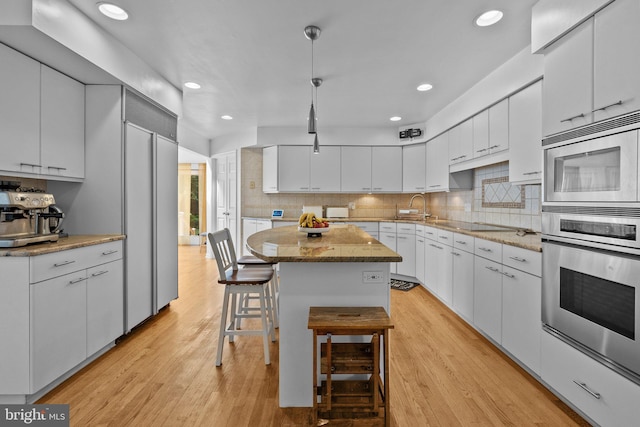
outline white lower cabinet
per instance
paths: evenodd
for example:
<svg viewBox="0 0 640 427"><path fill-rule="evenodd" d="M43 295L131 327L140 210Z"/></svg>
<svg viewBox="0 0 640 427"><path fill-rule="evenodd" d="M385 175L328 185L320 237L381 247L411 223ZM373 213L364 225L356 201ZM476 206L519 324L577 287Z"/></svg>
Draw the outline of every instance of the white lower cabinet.
<svg viewBox="0 0 640 427"><path fill-rule="evenodd" d="M473 323L474 289L474 256L473 252L474 242L474 237L457 233L454 233L453 240L452 257L452 268L453 274L452 279L453 291L453 298L452 305L455 311L467 321Z"/></svg>
<svg viewBox="0 0 640 427"><path fill-rule="evenodd" d="M425 286L449 306L452 301L453 285L452 281L453 273L452 259L450 241L451 232L439 229L429 227L425 227Z"/></svg>
<svg viewBox="0 0 640 427"><path fill-rule="evenodd" d="M267 220L248 218L242 219L242 237L243 243L242 248L235 248L237 253L241 253L243 255L251 255L251 254L247 247L247 241L248 237L260 231L266 230L272 228L272 220Z"/></svg>
<svg viewBox="0 0 640 427"><path fill-rule="evenodd" d="M493 339L496 343L500 344L502 335L502 266L497 262L486 259L476 255L474 266L474 311L473 315L474 323L477 327Z"/></svg>
<svg viewBox="0 0 640 427"><path fill-rule="evenodd" d="M87 356L92 355L123 334L123 330L124 290L122 285L123 269L122 261L120 260L87 269Z"/></svg>
<svg viewBox="0 0 640 427"><path fill-rule="evenodd" d="M86 270L43 281L31 285L31 391L39 390L84 360L87 355L86 341L87 337L86 284Z"/></svg>
<svg viewBox="0 0 640 427"><path fill-rule="evenodd" d="M397 252L396 239L396 232L384 231L382 228L382 223L380 226L379 236L378 240L383 244L395 252ZM390 273L397 273L397 263L390 263Z"/></svg>
<svg viewBox="0 0 640 427"><path fill-rule="evenodd" d="M419 281L420 283L425 284L425 238L421 236L416 235L415 244L415 253L416 263L415 267L416 272L415 276Z"/></svg>
<svg viewBox="0 0 640 427"><path fill-rule="evenodd" d="M402 256L402 262L397 263L396 273L411 277L416 277L416 260L415 243L416 239L415 232L415 224L410 224L398 223L396 226L396 252Z"/></svg>
<svg viewBox="0 0 640 427"><path fill-rule="evenodd" d="M542 338L541 379L598 425L607 426L628 426L637 425L639 412L638 407L640 400L640 386L620 375L578 350L548 333L542 332Z"/></svg>
<svg viewBox="0 0 640 427"><path fill-rule="evenodd" d="M541 278L503 265L502 310L502 346L535 373L539 373L540 367L540 336L542 331L541 318Z"/></svg>

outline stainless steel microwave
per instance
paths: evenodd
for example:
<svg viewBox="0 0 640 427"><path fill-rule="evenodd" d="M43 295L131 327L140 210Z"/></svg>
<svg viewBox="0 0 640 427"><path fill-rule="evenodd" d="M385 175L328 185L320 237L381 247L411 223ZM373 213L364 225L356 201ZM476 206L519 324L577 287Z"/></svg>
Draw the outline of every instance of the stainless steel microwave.
<svg viewBox="0 0 640 427"><path fill-rule="evenodd" d="M544 149L544 202L578 202L582 203L603 202L638 202L638 130L633 130Z"/></svg>

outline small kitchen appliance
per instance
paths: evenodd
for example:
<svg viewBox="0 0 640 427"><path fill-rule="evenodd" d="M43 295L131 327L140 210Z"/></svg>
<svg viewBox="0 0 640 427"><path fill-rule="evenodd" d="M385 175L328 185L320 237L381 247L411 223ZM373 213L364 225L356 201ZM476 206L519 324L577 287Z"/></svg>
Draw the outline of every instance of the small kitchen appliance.
<svg viewBox="0 0 640 427"><path fill-rule="evenodd" d="M16 247L23 246L33 243L57 241L64 214L55 204L54 196L37 190L25 190L19 188L19 183L8 184L4 182L0 189L0 247Z"/></svg>

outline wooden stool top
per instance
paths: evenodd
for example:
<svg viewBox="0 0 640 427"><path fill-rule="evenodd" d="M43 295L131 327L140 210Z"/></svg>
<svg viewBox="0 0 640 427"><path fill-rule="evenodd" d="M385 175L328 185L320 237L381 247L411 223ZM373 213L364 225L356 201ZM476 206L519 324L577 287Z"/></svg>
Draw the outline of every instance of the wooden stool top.
<svg viewBox="0 0 640 427"><path fill-rule="evenodd" d="M320 330L345 331L394 329L394 325L383 307L310 307L309 312L308 329Z"/></svg>

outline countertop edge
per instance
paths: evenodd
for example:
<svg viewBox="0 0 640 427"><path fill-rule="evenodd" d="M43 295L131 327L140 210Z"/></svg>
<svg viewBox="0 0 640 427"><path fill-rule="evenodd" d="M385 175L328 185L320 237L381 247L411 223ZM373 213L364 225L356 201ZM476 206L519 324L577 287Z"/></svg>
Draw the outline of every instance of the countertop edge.
<svg viewBox="0 0 640 427"><path fill-rule="evenodd" d="M62 238L55 242L37 244L14 248L0 248L0 257L27 257L43 255L62 251L111 242L126 239L126 235L118 234L105 234L103 235L72 235Z"/></svg>

